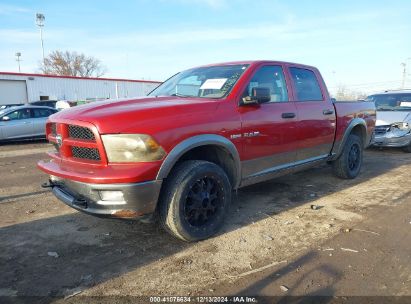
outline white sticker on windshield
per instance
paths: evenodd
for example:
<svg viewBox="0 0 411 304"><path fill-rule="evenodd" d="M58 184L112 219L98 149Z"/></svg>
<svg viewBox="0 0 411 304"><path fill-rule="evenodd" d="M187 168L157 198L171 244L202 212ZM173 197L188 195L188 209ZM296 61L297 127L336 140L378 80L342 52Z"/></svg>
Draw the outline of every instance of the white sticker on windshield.
<svg viewBox="0 0 411 304"><path fill-rule="evenodd" d="M220 78L218 79L208 79L204 82L200 88L201 89L217 89L217 90L221 89L226 82L227 80L227 78Z"/></svg>
<svg viewBox="0 0 411 304"><path fill-rule="evenodd" d="M411 107L411 102L407 102L405 101L404 103L404 101L400 103L400 107Z"/></svg>

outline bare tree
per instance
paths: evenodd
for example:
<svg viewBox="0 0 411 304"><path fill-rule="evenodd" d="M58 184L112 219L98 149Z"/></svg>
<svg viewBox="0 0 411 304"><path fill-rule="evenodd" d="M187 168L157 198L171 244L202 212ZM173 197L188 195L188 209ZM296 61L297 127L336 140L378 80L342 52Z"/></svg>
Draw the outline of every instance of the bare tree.
<svg viewBox="0 0 411 304"><path fill-rule="evenodd" d="M65 51L66 52L58 51L53 51L44 59L44 63L41 63L40 70L45 74L49 74L67 76L92 77L100 77L104 74L106 70L99 60L93 57L89 57L81 53Z"/></svg>
<svg viewBox="0 0 411 304"><path fill-rule="evenodd" d="M335 98L340 101L350 101L364 99L368 96L363 92L348 89L345 85L340 84L339 86L338 84L336 95L335 93Z"/></svg>

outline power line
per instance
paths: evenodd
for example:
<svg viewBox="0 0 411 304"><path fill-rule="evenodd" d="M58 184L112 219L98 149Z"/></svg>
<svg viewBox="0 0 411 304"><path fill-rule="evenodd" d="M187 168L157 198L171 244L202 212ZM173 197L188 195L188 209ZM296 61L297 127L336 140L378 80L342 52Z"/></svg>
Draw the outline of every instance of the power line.
<svg viewBox="0 0 411 304"><path fill-rule="evenodd" d="M392 80L388 81L385 81L375 82L356 84L343 84L343 83L339 86L330 86L330 88L338 88L341 86L345 86L349 88L352 87L371 87L383 85L392 84L400 84L401 82L401 80Z"/></svg>

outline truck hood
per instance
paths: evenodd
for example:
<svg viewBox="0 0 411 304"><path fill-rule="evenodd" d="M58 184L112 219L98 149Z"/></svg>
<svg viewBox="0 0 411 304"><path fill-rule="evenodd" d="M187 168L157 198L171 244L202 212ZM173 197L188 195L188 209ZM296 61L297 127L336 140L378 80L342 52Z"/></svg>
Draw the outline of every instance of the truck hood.
<svg viewBox="0 0 411 304"><path fill-rule="evenodd" d="M376 126L385 125L389 125L393 123L402 122L406 122L411 120L411 112L405 111L377 111L377 115Z"/></svg>
<svg viewBox="0 0 411 304"><path fill-rule="evenodd" d="M110 100L99 102L93 102L88 104L66 109L51 116L51 120L55 121L62 120L69 120L89 122L95 125L101 134L126 132L135 132L138 130L151 125L165 125L165 120L172 121L187 120L190 116L195 117L207 117L212 114L218 105L219 99L190 98L172 97L144 97L140 98L119 100Z"/></svg>

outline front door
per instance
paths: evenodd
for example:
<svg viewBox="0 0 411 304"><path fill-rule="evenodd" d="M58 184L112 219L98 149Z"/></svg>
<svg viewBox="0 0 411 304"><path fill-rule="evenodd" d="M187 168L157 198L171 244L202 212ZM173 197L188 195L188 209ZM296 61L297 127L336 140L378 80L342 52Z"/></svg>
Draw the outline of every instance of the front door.
<svg viewBox="0 0 411 304"><path fill-rule="evenodd" d="M30 109L20 109L10 113L6 115L9 119L8 121L0 121L0 126L2 130L3 135L3 139L9 139L18 138L29 137L33 135L33 127L30 115Z"/></svg>
<svg viewBox="0 0 411 304"><path fill-rule="evenodd" d="M289 101L289 96L282 66L278 65L266 65L261 67L257 70L248 84L242 97L251 96L252 88L269 88L271 97L269 102L256 105L244 105L239 107L242 124L242 134L244 146L244 160L242 163L242 174L243 178L248 178L257 177L287 166L296 160L296 149L298 133L297 124L298 119L296 108L294 102Z"/></svg>

